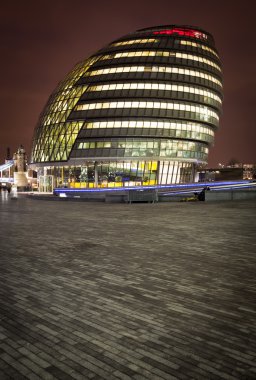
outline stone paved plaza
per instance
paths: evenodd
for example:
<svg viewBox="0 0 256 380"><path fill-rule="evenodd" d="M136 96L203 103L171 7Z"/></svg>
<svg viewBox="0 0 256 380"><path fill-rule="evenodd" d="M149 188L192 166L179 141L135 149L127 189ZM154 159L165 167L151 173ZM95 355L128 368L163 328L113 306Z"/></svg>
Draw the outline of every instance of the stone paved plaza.
<svg viewBox="0 0 256 380"><path fill-rule="evenodd" d="M0 379L76 379L80 380L89 379L167 379L238 379L251 380L256 378L256 202L188 203L129 204L113 204L82 202L58 202L20 198L18 200L4 199L0 202Z"/></svg>

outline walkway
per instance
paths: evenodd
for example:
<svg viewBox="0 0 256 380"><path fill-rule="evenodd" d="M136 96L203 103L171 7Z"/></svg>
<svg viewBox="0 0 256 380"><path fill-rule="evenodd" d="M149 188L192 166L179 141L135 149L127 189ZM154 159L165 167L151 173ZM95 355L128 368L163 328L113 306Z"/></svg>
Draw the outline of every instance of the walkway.
<svg viewBox="0 0 256 380"><path fill-rule="evenodd" d="M256 202L203 203L113 204L82 202L51 202L20 198L16 201L5 197L0 204L0 379L60 379L107 379L151 379L155 380L190 379L238 379L251 380L256 378L256 233Z"/></svg>

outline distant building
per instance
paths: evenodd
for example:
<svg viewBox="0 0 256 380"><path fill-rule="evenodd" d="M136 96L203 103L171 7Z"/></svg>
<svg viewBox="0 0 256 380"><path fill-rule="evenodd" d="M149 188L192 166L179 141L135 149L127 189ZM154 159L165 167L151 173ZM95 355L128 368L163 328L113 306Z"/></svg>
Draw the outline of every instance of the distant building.
<svg viewBox="0 0 256 380"><path fill-rule="evenodd" d="M76 66L59 85L50 97L40 117L34 133L32 152L30 162L32 167L38 171L38 176L43 184L53 181L55 186L81 187L166 184L188 182L194 182L198 165L206 164L209 148L213 142L216 129L218 128L222 102L222 76L221 65L213 38L209 33L195 27L187 26L168 25L142 29L124 36L108 45Z"/></svg>
<svg viewBox="0 0 256 380"><path fill-rule="evenodd" d="M246 179L256 179L256 164L243 164L243 178Z"/></svg>
<svg viewBox="0 0 256 380"><path fill-rule="evenodd" d="M217 168L213 168L201 170L199 173L199 180L200 182L207 181L211 181L234 180L240 180L244 179L247 180L251 180L256 179L256 164L236 164L232 166L224 166Z"/></svg>

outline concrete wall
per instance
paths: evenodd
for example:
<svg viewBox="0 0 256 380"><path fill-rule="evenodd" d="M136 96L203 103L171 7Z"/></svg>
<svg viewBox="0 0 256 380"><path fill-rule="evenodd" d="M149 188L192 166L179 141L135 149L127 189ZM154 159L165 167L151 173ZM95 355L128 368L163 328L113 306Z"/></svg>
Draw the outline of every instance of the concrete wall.
<svg viewBox="0 0 256 380"><path fill-rule="evenodd" d="M228 191L206 191L205 194L205 200L206 202L213 201L223 201L244 200L256 200L256 190L232 190Z"/></svg>
<svg viewBox="0 0 256 380"><path fill-rule="evenodd" d="M164 195L160 193L154 193L154 197L148 198L147 192L140 192L138 197L132 198L128 191L122 192L117 191L115 192L102 192L96 193L92 192L84 193L71 192L67 193L67 198L62 198L53 195L51 198L53 200L61 200L94 201L98 201L110 203L114 203L141 202L150 202L154 201L159 202L171 202L192 201L196 201L196 198L192 195L177 195L173 196L169 195ZM218 201L223 201L246 200L256 200L256 189L250 190L243 189L245 190L215 191L205 191L205 202ZM44 200L48 197L42 196ZM135 190L133 195L137 195ZM39 200L39 195L35 197ZM63 193L65 192L63 189Z"/></svg>

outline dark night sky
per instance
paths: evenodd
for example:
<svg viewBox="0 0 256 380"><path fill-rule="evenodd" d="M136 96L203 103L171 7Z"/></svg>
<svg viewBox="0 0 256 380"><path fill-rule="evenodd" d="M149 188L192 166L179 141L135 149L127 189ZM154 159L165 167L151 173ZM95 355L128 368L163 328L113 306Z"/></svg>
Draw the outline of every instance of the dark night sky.
<svg viewBox="0 0 256 380"><path fill-rule="evenodd" d="M256 35L254 2L245 1L214 0L181 1L175 0L99 0L92 2L84 0L12 0L1 5L0 22L1 34L1 84L0 88L1 106L0 147L0 164L3 163L6 153L6 147L10 146L12 154L21 143L30 152L32 136L38 117L51 93L56 86L73 67L78 62L89 56L113 40L138 29L156 25L181 24L198 26L213 34L223 64L224 78L224 100L220 128L216 135L215 145L210 151L209 166L215 166L219 163L227 163L232 157L244 163L256 163L256 127L255 123L256 87Z"/></svg>

